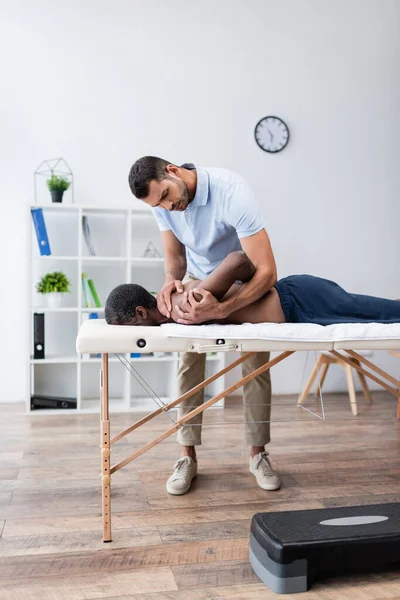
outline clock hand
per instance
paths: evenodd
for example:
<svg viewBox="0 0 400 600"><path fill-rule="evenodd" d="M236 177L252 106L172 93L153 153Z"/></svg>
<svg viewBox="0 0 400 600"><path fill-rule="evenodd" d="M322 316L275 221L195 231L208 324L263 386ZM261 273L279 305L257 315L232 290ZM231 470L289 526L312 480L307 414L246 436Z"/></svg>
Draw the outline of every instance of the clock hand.
<svg viewBox="0 0 400 600"><path fill-rule="evenodd" d="M271 142L273 141L274 137L270 130L268 128L268 133L270 134Z"/></svg>

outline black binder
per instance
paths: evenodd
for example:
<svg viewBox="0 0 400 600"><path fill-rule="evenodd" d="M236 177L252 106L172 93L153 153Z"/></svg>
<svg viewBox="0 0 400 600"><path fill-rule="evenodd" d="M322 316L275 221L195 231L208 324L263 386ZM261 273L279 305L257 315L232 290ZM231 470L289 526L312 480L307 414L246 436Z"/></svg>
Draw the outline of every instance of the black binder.
<svg viewBox="0 0 400 600"><path fill-rule="evenodd" d="M35 394L31 396L31 410L42 409L76 409L77 405L77 401L76 398L70 397L61 397L55 396Z"/></svg>
<svg viewBox="0 0 400 600"><path fill-rule="evenodd" d="M44 313L34 313L34 350L33 359L45 359L45 317Z"/></svg>

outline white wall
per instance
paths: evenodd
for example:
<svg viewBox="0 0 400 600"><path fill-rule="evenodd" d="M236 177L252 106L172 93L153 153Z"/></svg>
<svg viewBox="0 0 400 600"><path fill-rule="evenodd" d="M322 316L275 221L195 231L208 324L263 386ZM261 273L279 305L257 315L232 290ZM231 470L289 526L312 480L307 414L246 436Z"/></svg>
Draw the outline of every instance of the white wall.
<svg viewBox="0 0 400 600"><path fill-rule="evenodd" d="M133 160L148 153L164 156L174 162L191 160L203 165L228 167L246 175L256 190L272 241L280 276L304 271L334 279L354 292L399 297L400 214L399 201L400 179L398 144L400 130L399 89L400 39L398 32L400 3L395 0L204 0L195 3L182 0L116 0L73 0L61 4L46 0L3 0L0 4L0 51L2 57L0 107L0 149L1 185L0 253L2 264L1 326L3 343L0 350L3 401L21 401L26 390L26 333L27 205L33 201L33 171L43 159L63 155L75 172L76 202L88 204L133 203L126 178ZM273 157L259 150L253 139L253 128L258 119L270 113L282 116L291 129L291 142L283 153ZM275 372L274 392L297 392L302 374L302 356ZM343 387L344 381L339 375L330 386ZM385 352L379 359L384 364L388 359Z"/></svg>

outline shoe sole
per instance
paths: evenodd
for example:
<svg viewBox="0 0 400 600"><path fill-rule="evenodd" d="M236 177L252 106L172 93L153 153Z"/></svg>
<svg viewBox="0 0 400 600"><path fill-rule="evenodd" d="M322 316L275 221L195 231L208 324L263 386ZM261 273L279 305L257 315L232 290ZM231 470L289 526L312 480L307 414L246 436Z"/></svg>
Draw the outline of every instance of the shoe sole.
<svg viewBox="0 0 400 600"><path fill-rule="evenodd" d="M257 480L257 485L262 489L266 491L275 491L280 489L281 487L281 485L275 486L274 487L262 485L258 483L258 481Z"/></svg>
<svg viewBox="0 0 400 600"><path fill-rule="evenodd" d="M182 489L184 490L178 491L173 491L167 487L169 486L167 484L166 488L167 492L171 495L178 496L183 495L189 492L193 481L196 477L196 475L194 475L187 488Z"/></svg>
<svg viewBox="0 0 400 600"><path fill-rule="evenodd" d="M266 491L274 491L280 489L282 484L280 483L276 485L272 484L271 485L265 484L260 484L258 481L256 474L250 469L249 470L249 471L255 478L258 486L262 489Z"/></svg>

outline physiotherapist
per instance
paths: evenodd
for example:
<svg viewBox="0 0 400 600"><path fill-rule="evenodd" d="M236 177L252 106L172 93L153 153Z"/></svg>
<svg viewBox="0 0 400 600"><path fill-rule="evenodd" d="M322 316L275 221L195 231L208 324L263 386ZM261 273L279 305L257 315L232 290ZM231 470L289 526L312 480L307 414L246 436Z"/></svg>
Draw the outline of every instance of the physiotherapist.
<svg viewBox="0 0 400 600"><path fill-rule="evenodd" d="M189 163L178 166L159 157L145 156L136 161L129 172L129 183L132 193L151 207L161 233L165 259L164 264L165 282L157 296L158 309L166 316L170 316L171 305L170 296L173 291L183 292L182 284L191 278L204 279L219 265L230 252L242 249L257 268L252 280L243 285L238 293L225 301L218 302L211 293L205 292L202 300L193 306L186 303L179 322L185 324L198 324L217 318L227 318L230 313L256 301L275 285L277 278L277 270L269 238L248 181L236 173L220 168L206 168ZM249 468L262 490L277 490L281 485L281 479L273 469L265 447L270 441L271 385L269 369L243 386L245 433L245 442L250 448ZM181 446L181 454L166 485L168 493L178 496L187 493L197 472L196 446L201 445L202 413L192 419L178 431L178 441ZM181 353L178 375L178 394L182 395L205 379L206 354ZM258 352L242 364L243 377L269 361L269 352ZM204 391L202 390L179 405L178 418L182 417L204 401Z"/></svg>

